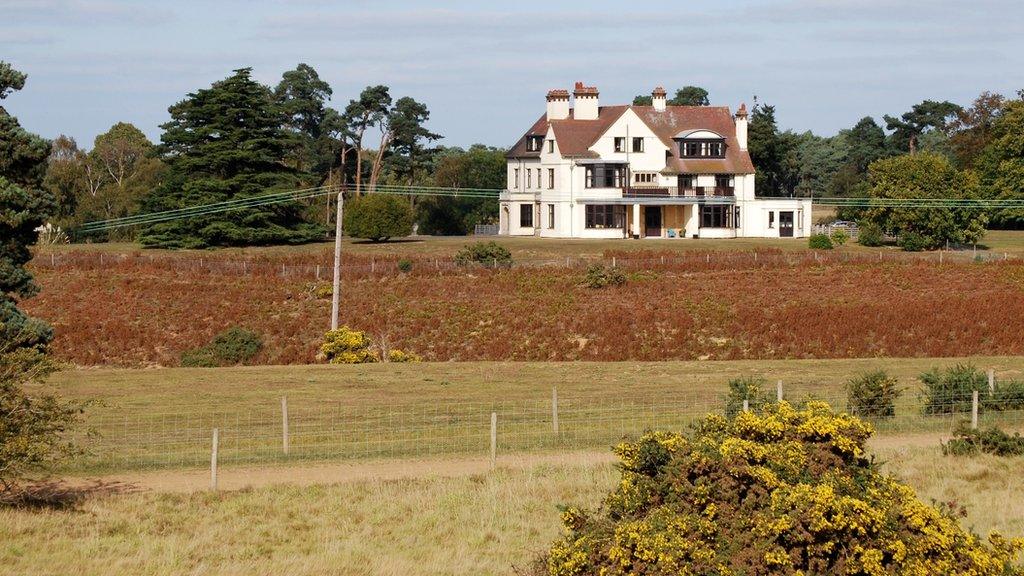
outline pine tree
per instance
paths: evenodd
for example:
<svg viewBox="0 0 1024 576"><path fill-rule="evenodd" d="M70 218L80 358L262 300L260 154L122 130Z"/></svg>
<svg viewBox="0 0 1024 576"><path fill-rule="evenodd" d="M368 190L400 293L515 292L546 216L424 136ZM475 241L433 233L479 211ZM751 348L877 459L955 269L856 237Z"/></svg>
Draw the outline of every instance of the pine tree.
<svg viewBox="0 0 1024 576"><path fill-rule="evenodd" d="M186 99L170 107L171 121L161 126L164 131L159 148L169 166L164 183L143 202L143 212L153 212L246 198L296 189L300 182L298 171L283 161L294 142L283 128L286 118L274 101L271 89L252 80L250 68L244 68L225 79L189 95ZM302 206L296 202L287 202L153 224L141 232L140 240L145 246L179 248L189 248L311 242L323 237L322 228L304 221Z"/></svg>

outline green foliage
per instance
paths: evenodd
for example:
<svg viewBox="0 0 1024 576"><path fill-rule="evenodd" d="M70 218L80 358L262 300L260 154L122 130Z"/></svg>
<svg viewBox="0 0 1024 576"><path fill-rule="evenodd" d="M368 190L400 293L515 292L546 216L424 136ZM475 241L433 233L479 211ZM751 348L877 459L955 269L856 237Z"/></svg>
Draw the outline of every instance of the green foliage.
<svg viewBox="0 0 1024 576"><path fill-rule="evenodd" d="M898 246L905 251L910 252L916 252L925 250L929 247L929 243L922 235L912 231L908 231L899 236L897 243Z"/></svg>
<svg viewBox="0 0 1024 576"><path fill-rule="evenodd" d="M412 271L413 265L412 261L402 258L397 263L397 267L400 272L407 273Z"/></svg>
<svg viewBox="0 0 1024 576"><path fill-rule="evenodd" d="M34 479L38 474L46 473L53 464L79 451L69 437L68 433L79 420L85 405L65 402L50 394L29 394L24 387L30 383L40 383L57 368L41 351L31 348L18 347L11 342L0 342L0 492L8 492L16 489L21 481Z"/></svg>
<svg viewBox="0 0 1024 576"><path fill-rule="evenodd" d="M814 234L809 237L808 245L810 249L821 250L830 250L834 248L831 238L826 234Z"/></svg>
<svg viewBox="0 0 1024 576"><path fill-rule="evenodd" d="M969 108L962 109L956 113L956 117L950 124L951 134L949 142L959 167L963 169L974 168L978 159L982 152L993 140L997 124L1004 111L1007 101L1002 95L985 91L977 97Z"/></svg>
<svg viewBox="0 0 1024 576"><path fill-rule="evenodd" d="M923 249L937 248L947 243L966 244L977 242L984 234L988 216L977 210L942 207L922 208L890 207L882 203L887 200L927 198L942 199L977 199L980 194L979 182L972 172L960 172L943 156L930 153L913 154L875 161L869 168L872 203L863 218L880 226L886 233L901 238L908 233L918 234L923 240Z"/></svg>
<svg viewBox="0 0 1024 576"><path fill-rule="evenodd" d="M601 574L605 576L845 574L888 576L912 574L968 574L999 576L1020 573L1012 566L1024 542L992 534L986 541L960 527L958 520L918 500L913 490L880 470L865 454L865 444L872 432L871 426L848 414L836 414L826 403L810 402L799 411L786 402L766 405L763 411L738 414L733 420L711 415L698 422L691 433L647 432L637 441L616 446L622 477L599 511L565 507L562 514L564 533L536 565L534 573L561 576Z"/></svg>
<svg viewBox="0 0 1024 576"><path fill-rule="evenodd" d="M263 346L262 337L257 333L240 327L232 327L218 334L208 345L182 353L181 366L192 367L215 367L236 365L250 361L259 353Z"/></svg>
<svg viewBox="0 0 1024 576"><path fill-rule="evenodd" d="M170 107L171 120L163 125L160 149L169 167L162 185L143 201L143 211L152 212L247 198L297 189L301 182L299 171L281 162L295 142L282 127L286 120L269 88L250 79L251 69L245 68L205 89L192 93L184 100ZM153 224L141 230L140 240L145 246L173 248L282 244L296 244L322 239L325 234L321 226L305 222L302 207L297 201L273 204Z"/></svg>
<svg viewBox="0 0 1024 576"><path fill-rule="evenodd" d="M1013 456L1024 456L1024 438L1019 433L1015 433L1011 436L997 427L990 427L984 430L977 430L970 428L968 424L961 422L954 431L951 439L942 445L943 455L972 456L984 453L1002 457Z"/></svg>
<svg viewBox="0 0 1024 576"><path fill-rule="evenodd" d="M846 385L848 406L851 413L857 416L873 418L887 418L895 416L895 402L902 393L896 378L889 376L883 369L862 374L848 381Z"/></svg>
<svg viewBox="0 0 1024 576"><path fill-rule="evenodd" d="M843 229L838 228L833 230L829 237L831 241L834 246L841 246L845 244L850 238L849 234Z"/></svg>
<svg viewBox="0 0 1024 576"><path fill-rule="evenodd" d="M893 148L901 152L909 152L913 154L917 149L919 140L926 132L942 131L946 130L950 119L961 110L960 106L947 101L939 101L926 100L918 104L913 105L910 111L897 118L888 115L884 116L888 129L894 132L890 137Z"/></svg>
<svg viewBox="0 0 1024 576"><path fill-rule="evenodd" d="M610 286L619 286L625 284L627 280L627 276L620 268L616 267L606 266L602 264L595 264L588 267L584 278L582 282L583 286L594 289L598 289Z"/></svg>
<svg viewBox="0 0 1024 576"><path fill-rule="evenodd" d="M919 379L923 385L924 414L945 414L970 412L972 408L972 391L981 391L987 390L987 375L970 364L958 364L952 367L942 370L935 368L920 375Z"/></svg>
<svg viewBox="0 0 1024 576"><path fill-rule="evenodd" d="M449 148L439 153L433 175L433 185L446 188L495 190L505 188L506 168L505 150L475 144L466 151L456 148ZM498 217L498 201L481 198L458 198L427 197L420 200L417 206L418 219L421 233L435 235L464 235L472 232L476 224L487 224L496 222Z"/></svg>
<svg viewBox="0 0 1024 576"><path fill-rule="evenodd" d="M992 124L989 136L990 141L977 158L977 167L986 197L1001 200L1024 200L1024 98L1006 103L999 116ZM1008 207L995 210L992 220L997 227L1024 228L1024 207Z"/></svg>
<svg viewBox="0 0 1024 576"><path fill-rule="evenodd" d="M690 106L707 106L710 104L708 91L700 87L690 85L677 90L674 97L666 101L667 105Z"/></svg>
<svg viewBox="0 0 1024 576"><path fill-rule="evenodd" d="M17 306L18 301L32 296L39 290L25 266L32 257L29 247L37 241L36 229L46 223L54 208L54 198L42 188L42 183L49 146L48 142L22 129L15 118L0 105L0 343L7 344L16 343L20 347L44 349L52 338L52 329L44 322L26 316ZM0 60L0 100L23 87L27 77Z"/></svg>
<svg viewBox="0 0 1024 576"><path fill-rule="evenodd" d="M513 262L512 255L508 249L495 241L490 241L486 242L478 242L465 246L457 252L454 258L456 264L460 266L466 266L472 263L476 263L486 267L511 267Z"/></svg>
<svg viewBox="0 0 1024 576"><path fill-rule="evenodd" d="M369 239L375 242L385 241L393 237L404 237L412 234L413 214L407 198L384 194L372 194L346 202L344 218L344 232L351 237Z"/></svg>
<svg viewBox="0 0 1024 576"><path fill-rule="evenodd" d="M858 235L857 240L858 244L867 247L875 247L882 246L884 242L884 235L880 226L874 222L864 221L858 224Z"/></svg>
<svg viewBox="0 0 1024 576"><path fill-rule="evenodd" d="M733 417L742 412L744 399L748 401L748 409L753 410L760 409L773 401L772 396L764 390L768 382L762 377L747 376L733 379L728 382L729 390L725 400L725 414L729 417Z"/></svg>
<svg viewBox="0 0 1024 576"><path fill-rule="evenodd" d="M994 411L1009 410L1024 410L1024 381L1020 380L996 380L994 390L991 395L986 398L984 403L986 407Z"/></svg>

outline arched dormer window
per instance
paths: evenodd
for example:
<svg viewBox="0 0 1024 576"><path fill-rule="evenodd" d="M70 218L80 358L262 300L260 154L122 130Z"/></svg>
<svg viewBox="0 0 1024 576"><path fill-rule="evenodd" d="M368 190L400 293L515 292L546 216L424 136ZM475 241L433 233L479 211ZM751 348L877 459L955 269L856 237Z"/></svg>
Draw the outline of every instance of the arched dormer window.
<svg viewBox="0 0 1024 576"><path fill-rule="evenodd" d="M725 137L716 132L704 129L685 130L675 135L673 139L679 144L679 157L684 158L724 158L726 149Z"/></svg>

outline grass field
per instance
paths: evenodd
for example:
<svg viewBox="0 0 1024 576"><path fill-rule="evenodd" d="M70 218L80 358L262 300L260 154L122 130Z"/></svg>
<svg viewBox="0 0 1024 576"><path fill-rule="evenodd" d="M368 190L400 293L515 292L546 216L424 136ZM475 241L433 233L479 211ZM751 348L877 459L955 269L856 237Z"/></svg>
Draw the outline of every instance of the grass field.
<svg viewBox="0 0 1024 576"><path fill-rule="evenodd" d="M361 481L325 486L278 486L232 492L173 494L148 493L102 497L88 501L78 511L21 511L0 509L0 575L134 575L393 575L438 575L515 574L514 567L526 567L559 533L559 505L576 504L595 507L617 482L618 472L609 464L582 464L571 461L558 465L544 464L533 467L502 469L490 473L376 481ZM964 524L983 534L994 529L1009 535L1024 535L1024 508L1018 495L1024 490L1024 478L1019 474L1024 458L943 458L935 448L895 448L883 446L874 450L888 471L907 480L924 500L954 501L968 508Z"/></svg>
<svg viewBox="0 0 1024 576"><path fill-rule="evenodd" d="M623 437L637 435L646 428L681 428L698 416L723 410L728 379L755 374L765 377L769 394L782 379L786 397L793 400L814 396L844 410L846 401L843 385L852 376L879 367L899 378L906 391L898 405L897 417L878 426L882 436L915 440L923 434L933 446L952 429L959 417L922 417L916 375L933 367L944 367L964 360L919 358L768 361L576 363L436 363L345 366L249 367L219 369L75 370L58 373L48 387L69 398L95 401L87 410L84 426L98 433L84 440L91 453L67 466L66 472L86 474L162 468L202 467L208 463L211 430L219 428L223 465L300 463L450 455L481 456L489 451L490 413L497 413L499 454L539 453L606 448ZM1024 371L1024 357L983 357L967 359L982 369L993 368L998 379L1020 378ZM1011 429L1024 429L1024 415L1018 412L984 413L982 423L999 423ZM283 455L281 397L288 400L290 453ZM552 388L558 388L559 432L552 433Z"/></svg>

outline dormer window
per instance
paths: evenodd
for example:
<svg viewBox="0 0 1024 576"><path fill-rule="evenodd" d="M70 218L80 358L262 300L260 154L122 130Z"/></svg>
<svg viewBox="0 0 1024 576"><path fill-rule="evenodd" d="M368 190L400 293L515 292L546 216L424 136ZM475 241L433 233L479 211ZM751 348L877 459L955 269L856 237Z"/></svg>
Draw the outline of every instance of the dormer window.
<svg viewBox="0 0 1024 576"><path fill-rule="evenodd" d="M674 139L678 142L680 158L724 158L726 147L724 137L715 132L708 130L689 130L677 134Z"/></svg>
<svg viewBox="0 0 1024 576"><path fill-rule="evenodd" d="M544 137L540 135L531 135L527 137L526 148L527 146L527 151L534 152L540 152L543 144Z"/></svg>

